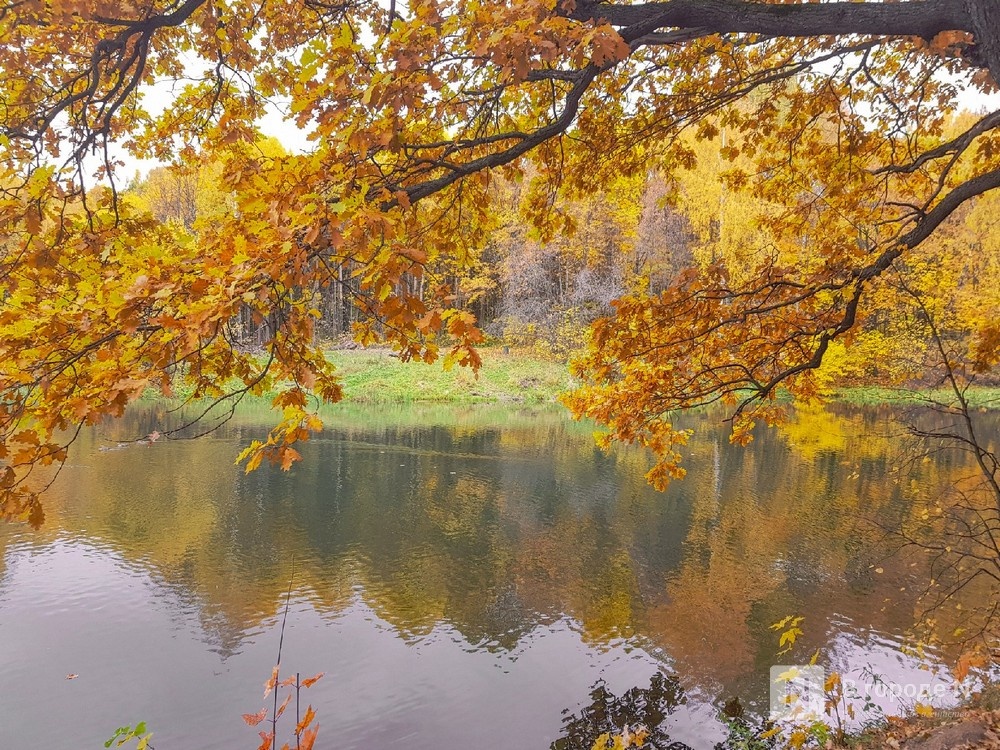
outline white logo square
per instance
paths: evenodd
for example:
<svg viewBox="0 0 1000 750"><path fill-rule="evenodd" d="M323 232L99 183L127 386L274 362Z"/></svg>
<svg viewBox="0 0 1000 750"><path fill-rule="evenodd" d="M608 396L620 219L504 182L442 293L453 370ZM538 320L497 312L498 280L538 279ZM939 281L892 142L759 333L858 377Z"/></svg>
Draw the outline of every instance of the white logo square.
<svg viewBox="0 0 1000 750"><path fill-rule="evenodd" d="M811 723L820 719L825 715L825 671L822 667L814 665L773 665L770 670L770 719L775 722Z"/></svg>

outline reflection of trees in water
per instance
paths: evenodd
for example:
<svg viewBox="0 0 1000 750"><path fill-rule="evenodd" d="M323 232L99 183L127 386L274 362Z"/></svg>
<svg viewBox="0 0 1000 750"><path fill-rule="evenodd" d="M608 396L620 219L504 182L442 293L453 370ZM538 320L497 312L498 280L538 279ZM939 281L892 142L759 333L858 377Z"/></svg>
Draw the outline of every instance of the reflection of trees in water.
<svg viewBox="0 0 1000 750"><path fill-rule="evenodd" d="M917 593L905 560L882 562L877 575L857 518L862 513L898 525L917 512L913 486L935 487L968 469L959 459L918 464L900 485L885 480L896 445L887 435L890 412L841 408L804 412L781 432L763 432L747 449L729 449L726 431L707 411L690 417L698 432L687 447L689 476L663 495L650 491L642 478L646 458L639 452L596 453L588 431L551 416L533 415L510 425L493 411L466 425L387 424L376 410L357 410L354 424L340 422L334 439L314 440L302 448L307 460L290 474L264 469L247 477L231 465L238 443L257 431L249 411L210 441L173 441L103 453L97 431L82 438L80 465L67 467L63 483L49 503L50 526L31 538L40 544L66 533L107 544L186 595L221 648L231 650L279 610L295 562L295 581L321 611L337 613L361 600L405 639L447 623L477 650L513 651L533 629L567 618L578 625L585 643L601 646L625 640L643 648L666 650L675 669L710 694L735 689L750 694L746 682L774 647L767 626L791 611L810 612L816 620L852 618L877 631L893 632L911 626ZM136 410L105 436L110 440L144 434L161 425L153 411ZM826 630L812 627L802 649L826 646ZM872 607L891 597L893 607Z"/></svg>
<svg viewBox="0 0 1000 750"><path fill-rule="evenodd" d="M596 682L590 694L591 703L578 713L570 715L565 719L562 736L551 744L550 750L591 750L601 735L606 733L619 734L624 730L634 731L643 727L650 733L646 736L644 746L657 750L691 750L688 746L679 742L672 742L663 725L666 719L677 707L687 702L684 692L676 677L657 672L651 677L649 688L634 687L618 698L611 692L603 680Z"/></svg>

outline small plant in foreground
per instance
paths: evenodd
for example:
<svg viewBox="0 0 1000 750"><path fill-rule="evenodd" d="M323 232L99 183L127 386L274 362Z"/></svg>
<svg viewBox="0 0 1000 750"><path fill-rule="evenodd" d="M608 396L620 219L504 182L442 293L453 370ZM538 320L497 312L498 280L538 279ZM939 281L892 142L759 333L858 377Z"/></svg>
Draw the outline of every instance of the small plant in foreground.
<svg viewBox="0 0 1000 750"><path fill-rule="evenodd" d="M303 716L300 712L300 696L302 688L309 688L322 677L323 673L301 680L299 673L279 681L282 649L292 587L292 580L288 588L280 632L277 659L270 678L265 684L264 699L273 693L273 702L271 710L270 731L259 731L261 742L257 750L271 750L276 746L278 721L295 698L295 714L296 724L294 728L295 750L313 750L318 733L319 723L313 724L316 714L312 706L308 705ZM243 714L244 721L250 726L254 727L267 720L268 710L266 705L257 714ZM279 706L278 693L281 688L289 689ZM291 745L287 742L282 746L282 750L291 750Z"/></svg>
<svg viewBox="0 0 1000 750"><path fill-rule="evenodd" d="M153 733L147 733L146 722L142 721L133 726L129 725L117 728L112 736L104 744L104 748L121 747L135 738L137 741L135 750L153 750L153 746L149 743Z"/></svg>
<svg viewBox="0 0 1000 750"><path fill-rule="evenodd" d="M295 750L312 750L318 734L319 724L312 725L316 715L312 705L307 706L304 714L300 714L300 689L310 687L324 675L318 674L311 678L301 679L298 673L279 682L279 665L276 665L269 680L265 684L264 699L274 693L274 703L270 721L271 727L270 731L260 731L261 743L257 750L270 750L275 747L278 720L285 712L294 697L296 724L294 729L295 743ZM250 726L256 726L267 719L268 709L266 705L261 711L255 714L244 714L243 719ZM278 705L278 693L281 688L289 689L284 699ZM287 742L282 746L282 750L291 750L291 745Z"/></svg>

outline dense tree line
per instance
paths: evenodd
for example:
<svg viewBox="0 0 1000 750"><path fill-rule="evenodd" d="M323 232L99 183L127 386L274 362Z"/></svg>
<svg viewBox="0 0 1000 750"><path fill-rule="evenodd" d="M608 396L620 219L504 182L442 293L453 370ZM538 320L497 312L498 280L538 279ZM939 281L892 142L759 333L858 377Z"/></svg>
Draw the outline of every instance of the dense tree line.
<svg viewBox="0 0 1000 750"><path fill-rule="evenodd" d="M805 229L799 237L778 237L754 216L762 207L751 194L730 182L735 165L724 157L725 132L715 138L688 140L697 158L689 169L667 177L653 170L620 179L596 194L571 199L554 194L546 208L549 223L561 231L540 232L525 216L526 182L497 180L489 193L491 226L479 243L465 247L460 255L426 263L421 275L401 274L395 293L421 296L434 285L448 287L457 306L471 310L494 343L532 349L535 354L566 359L583 350L591 323L614 314L614 300L629 294L657 295L672 285L685 269L718 267L734 278L747 273L770 256L805 265L817 263L823 243ZM935 375L925 358L929 344L925 313L914 308L914 294L948 315L949 336L972 347L971 326L982 303L993 304L1000 288L1000 263L997 259L1000 201L986 194L966 204L948 220L936 240L928 243L879 288L850 342L835 342L822 371L825 384L924 382ZM220 164L208 162L194 168L158 167L134 179L127 194L175 231L197 240L199 229L231 209L238 201L222 187ZM364 295L360 266L340 265L336 282L311 289L316 309L316 337L327 346L350 343L354 324L366 321L364 307L354 303ZM232 321L233 335L247 347L260 347L273 333L276 318L244 306ZM261 140L264 152L281 159L286 153L274 138ZM970 113L957 116L949 126L956 130L972 121Z"/></svg>

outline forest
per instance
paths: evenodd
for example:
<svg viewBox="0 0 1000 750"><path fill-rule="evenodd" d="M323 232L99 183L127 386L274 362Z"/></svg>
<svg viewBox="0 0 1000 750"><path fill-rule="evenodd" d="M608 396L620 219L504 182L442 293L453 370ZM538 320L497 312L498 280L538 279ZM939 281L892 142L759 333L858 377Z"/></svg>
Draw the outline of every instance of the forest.
<svg viewBox="0 0 1000 750"><path fill-rule="evenodd" d="M587 328L596 320L613 315L613 301L630 294L656 296L674 284L684 270L723 266L733 275L790 257L803 264L815 263L820 239L805 232L793 238L770 232L761 221L761 203L746 190L730 185L733 170L750 170L750 160L725 157L726 134L721 130L714 138L687 138L692 157L689 166L668 176L653 170L622 177L595 194L554 201L548 209L562 231L544 234L523 221L525 186L532 174L519 181L497 181L486 198L492 226L481 242L464 248L461 256L428 260L421 275L404 275L391 293L423 296L423 286L433 282L450 288L455 305L472 312L488 343L530 348L538 354L566 361L585 349ZM931 342L918 303L925 298L936 298L932 306L940 317L947 308L947 335L971 345L978 308L994 308L999 288L997 235L1000 213L997 195L987 194L955 211L934 239L921 246L920 254L894 269L901 275L870 301L849 350L838 342L821 366L824 383L831 388L851 383L927 386L940 376L927 349ZM209 162L192 168L158 167L133 179L125 194L181 235L197 239L196 224L225 213L235 197L220 190L222 165ZM313 294L317 314L314 334L332 345L351 338L353 326L365 318L350 299L363 293L357 265L347 263L338 270L338 283L325 287L317 282ZM237 315L235 335L248 345L261 346L269 337L275 318L255 318L248 307ZM957 135L977 120L977 114L961 111L945 125L947 135ZM262 140L259 148L277 158L287 155L276 138ZM982 373L983 384L994 384L988 373ZM776 215L782 208L776 203L769 207Z"/></svg>

